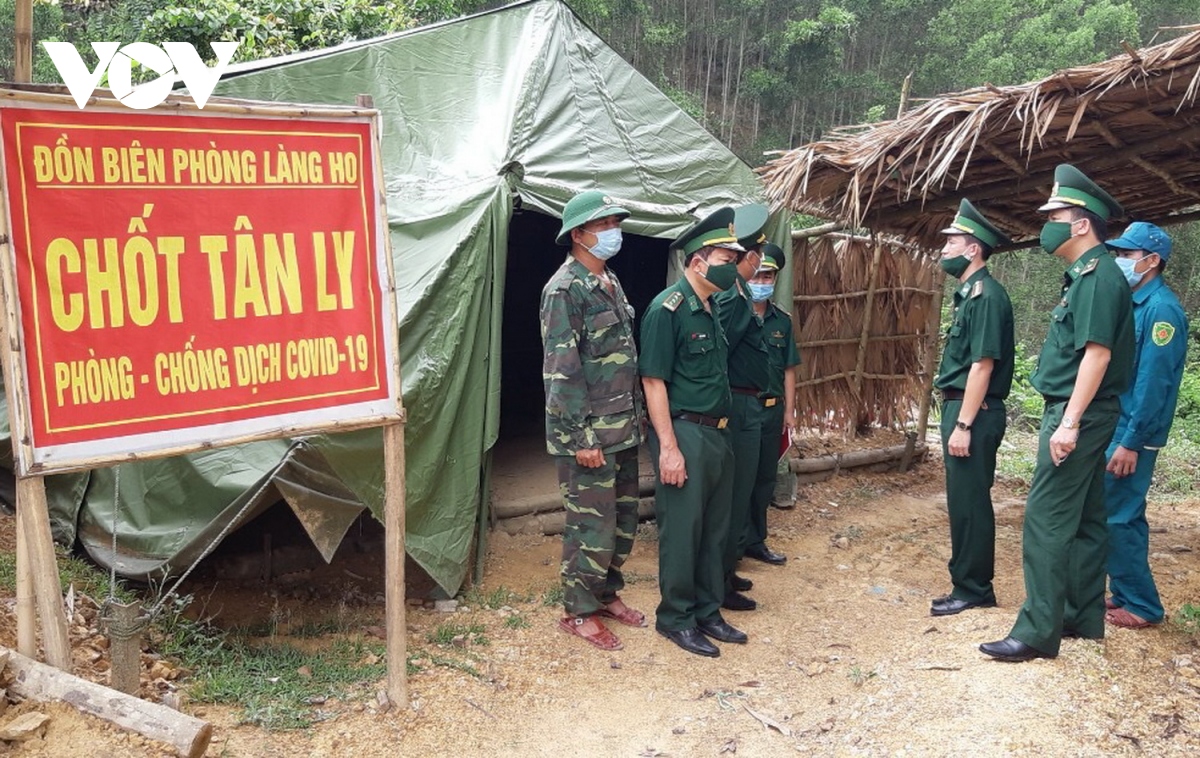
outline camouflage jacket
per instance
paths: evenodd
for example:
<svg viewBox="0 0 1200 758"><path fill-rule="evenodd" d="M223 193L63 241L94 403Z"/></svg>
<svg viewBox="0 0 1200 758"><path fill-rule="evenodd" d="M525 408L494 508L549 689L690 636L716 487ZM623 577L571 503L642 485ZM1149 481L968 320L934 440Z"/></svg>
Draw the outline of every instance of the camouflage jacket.
<svg viewBox="0 0 1200 758"><path fill-rule="evenodd" d="M637 370L637 353L634 337L634 312L613 272L607 271L615 293L610 293L600 279L572 257L568 258L543 289L540 310L544 355L543 372L546 400L546 447L552 455L574 455L578 450L600 448L608 453L640 445L644 405Z"/></svg>

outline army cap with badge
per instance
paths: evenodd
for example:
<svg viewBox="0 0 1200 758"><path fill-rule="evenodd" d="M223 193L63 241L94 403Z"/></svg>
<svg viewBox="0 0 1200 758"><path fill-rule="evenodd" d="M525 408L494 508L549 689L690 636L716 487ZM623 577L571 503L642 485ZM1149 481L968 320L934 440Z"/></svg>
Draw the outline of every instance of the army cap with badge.
<svg viewBox="0 0 1200 758"><path fill-rule="evenodd" d="M1013 241L1005 235L979 212L968 199L964 198L960 202L958 212L950 226L941 230L941 234L948 235L970 235L976 238L990 250L1003 245L1009 244Z"/></svg>
<svg viewBox="0 0 1200 758"><path fill-rule="evenodd" d="M1077 208L1089 211L1104 220L1124 215L1123 207L1111 195L1100 187L1072 164L1060 164L1056 167L1054 177L1055 181L1048 201L1037 209L1042 212L1068 208Z"/></svg>
<svg viewBox="0 0 1200 758"><path fill-rule="evenodd" d="M777 272L783 269L786 264L786 256L782 248L771 242L766 242L762 244L761 251L763 257L759 267L759 272L768 271L772 271Z"/></svg>
<svg viewBox="0 0 1200 758"><path fill-rule="evenodd" d="M739 260L746 252L738 242L734 224L735 210L729 207L722 207L692 225L671 244L668 248L681 250L685 257L685 265L689 262L692 255L705 247L714 247L727 249L737 252Z"/></svg>
<svg viewBox="0 0 1200 758"><path fill-rule="evenodd" d="M748 204L734 208L734 232L737 237L737 241L745 250L750 251L762 245L767 240L764 230L769 217L769 210L765 205L757 204Z"/></svg>
<svg viewBox="0 0 1200 758"><path fill-rule="evenodd" d="M622 219L627 218L631 215L629 211L616 205L610 197L598 190L588 190L577 195L564 206L562 227L556 239L556 243L561 246L571 246L570 232L592 220L613 216L617 216Z"/></svg>

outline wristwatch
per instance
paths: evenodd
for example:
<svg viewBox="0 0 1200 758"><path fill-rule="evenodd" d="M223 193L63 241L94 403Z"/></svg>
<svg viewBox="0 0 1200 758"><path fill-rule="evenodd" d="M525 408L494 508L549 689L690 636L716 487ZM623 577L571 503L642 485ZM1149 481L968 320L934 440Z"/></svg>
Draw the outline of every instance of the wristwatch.
<svg viewBox="0 0 1200 758"><path fill-rule="evenodd" d="M1077 420L1070 416L1064 416L1061 421L1061 425L1064 429L1071 430L1078 430L1078 424Z"/></svg>
<svg viewBox="0 0 1200 758"><path fill-rule="evenodd" d="M970 431L973 426L966 424L961 421L956 421L955 426L958 429L964 431Z"/></svg>

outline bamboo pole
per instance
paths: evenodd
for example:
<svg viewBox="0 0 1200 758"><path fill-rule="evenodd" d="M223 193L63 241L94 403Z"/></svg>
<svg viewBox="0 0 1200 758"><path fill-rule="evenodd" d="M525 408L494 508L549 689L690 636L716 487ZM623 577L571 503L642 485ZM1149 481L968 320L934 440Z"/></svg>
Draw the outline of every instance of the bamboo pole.
<svg viewBox="0 0 1200 758"><path fill-rule="evenodd" d="M387 695L392 704L401 707L407 707L406 656L405 547L406 513L405 508L404 421L384 427L385 510L385 595L387 678Z"/></svg>
<svg viewBox="0 0 1200 758"><path fill-rule="evenodd" d="M791 233L793 241L819 236L847 228L847 224L836 221L804 229L794 230Z"/></svg>
<svg viewBox="0 0 1200 758"><path fill-rule="evenodd" d="M14 81L18 83L32 83L32 0L16 0L15 11L14 68Z"/></svg>
<svg viewBox="0 0 1200 758"><path fill-rule="evenodd" d="M852 385L852 389L856 399L860 405L859 411L861 416L861 395L867 348L869 340L879 271L883 245L876 239L868 282L867 294L864 306L863 326L861 332L855 370Z"/></svg>
<svg viewBox="0 0 1200 758"><path fill-rule="evenodd" d="M44 655L49 664L66 672L71 671L71 656L62 593L50 525L43 478L39 476L17 478L17 510L23 511L22 528L17 537L26 541L25 553L33 579L36 604L41 626Z"/></svg>
<svg viewBox="0 0 1200 758"><path fill-rule="evenodd" d="M806 302L831 301L862 297L873 293L869 290L854 291L822 295L793 295L793 302ZM895 287L877 288L873 294L907 293L932 295L935 290L931 288L923 288L912 286L893 286Z"/></svg>
<svg viewBox="0 0 1200 758"><path fill-rule="evenodd" d="M17 651L30 658L36 657L37 650L36 633L36 613L34 585L26 541L24 535L24 510L18 506L16 510L16 578Z"/></svg>
<svg viewBox="0 0 1200 758"><path fill-rule="evenodd" d="M944 299L944 282L945 276L943 273L938 279L943 285L935 290L933 297L928 329L929 341L926 351L925 362L925 379L919 408L917 428L917 437L923 444L927 438L928 420L930 412L935 372L934 363L937 359L937 351L939 340L940 317Z"/></svg>

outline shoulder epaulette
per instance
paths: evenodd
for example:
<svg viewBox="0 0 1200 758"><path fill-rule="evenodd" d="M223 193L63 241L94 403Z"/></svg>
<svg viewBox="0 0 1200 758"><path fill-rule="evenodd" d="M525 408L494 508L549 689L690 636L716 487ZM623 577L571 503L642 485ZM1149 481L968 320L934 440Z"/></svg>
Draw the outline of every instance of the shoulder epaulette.
<svg viewBox="0 0 1200 758"><path fill-rule="evenodd" d="M1080 276L1087 274L1095 270L1099 262L1099 256L1091 260L1079 273Z"/></svg>
<svg viewBox="0 0 1200 758"><path fill-rule="evenodd" d="M676 311L685 299L683 293L676 291L673 292L663 301L662 306L666 309L672 312Z"/></svg>
<svg viewBox="0 0 1200 758"><path fill-rule="evenodd" d="M981 280L976 281L971 290L970 298L974 299L982 295L984 287L984 282Z"/></svg>

